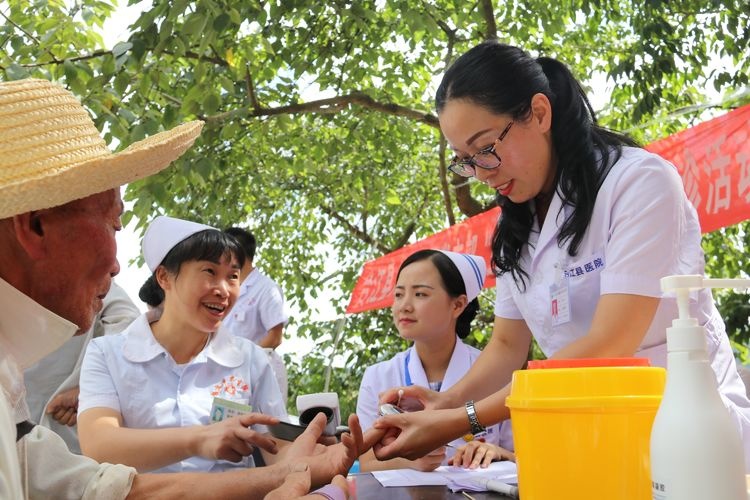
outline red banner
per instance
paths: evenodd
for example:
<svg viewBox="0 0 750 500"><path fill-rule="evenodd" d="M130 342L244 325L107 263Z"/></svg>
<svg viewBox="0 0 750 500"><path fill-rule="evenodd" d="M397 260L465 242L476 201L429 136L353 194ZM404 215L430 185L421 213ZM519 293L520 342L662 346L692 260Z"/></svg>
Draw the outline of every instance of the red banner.
<svg viewBox="0 0 750 500"><path fill-rule="evenodd" d="M428 248L475 254L484 257L487 264L487 274L484 287L494 287L496 277L490 272L491 244L493 231L501 209L496 207L410 245L405 246L384 256L365 263L362 273L354 288L350 302L346 310L347 314L391 306L393 299L392 293L396 282L396 276L401 263L410 255L419 250Z"/></svg>
<svg viewBox="0 0 750 500"><path fill-rule="evenodd" d="M708 232L746 220L750 217L750 104L650 144L645 148L674 163L680 172L687 195L697 210L702 231Z"/></svg>
<svg viewBox="0 0 750 500"><path fill-rule="evenodd" d="M714 119L650 144L646 148L676 165L682 177L687 195L697 210L703 233L750 219L750 105L746 105ZM495 279L490 270L490 262L492 234L499 214L499 208L495 208L424 239L366 263L359 279L355 286L346 313L354 313L390 306L398 268L406 257L415 251L426 248L443 249L476 254L484 257L489 267L485 287L494 287Z"/></svg>

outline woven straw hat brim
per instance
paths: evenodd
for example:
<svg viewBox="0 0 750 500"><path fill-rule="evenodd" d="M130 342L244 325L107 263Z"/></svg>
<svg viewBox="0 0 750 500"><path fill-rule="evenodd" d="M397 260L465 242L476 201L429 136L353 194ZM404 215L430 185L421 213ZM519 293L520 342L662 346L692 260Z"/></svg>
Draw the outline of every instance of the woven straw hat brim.
<svg viewBox="0 0 750 500"><path fill-rule="evenodd" d="M46 171L34 177L27 177L0 187L0 219L31 211L54 207L112 189L159 172L184 153L194 142L199 135L203 126L203 121L192 121L163 132L159 133L131 145L120 153L113 153L79 163L68 164L53 172Z"/></svg>

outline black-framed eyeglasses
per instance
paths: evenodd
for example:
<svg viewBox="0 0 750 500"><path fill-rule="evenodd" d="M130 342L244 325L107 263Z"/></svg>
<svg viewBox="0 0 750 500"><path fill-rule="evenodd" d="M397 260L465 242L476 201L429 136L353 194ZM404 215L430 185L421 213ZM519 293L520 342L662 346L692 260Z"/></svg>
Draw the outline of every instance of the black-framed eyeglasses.
<svg viewBox="0 0 750 500"><path fill-rule="evenodd" d="M460 176L469 178L476 176L476 167L488 170L497 168L501 165L502 161L495 151L496 146L501 143L511 128L514 122L512 120L503 130L493 144L479 151L470 157L461 160L457 156L453 158L448 168L452 172Z"/></svg>

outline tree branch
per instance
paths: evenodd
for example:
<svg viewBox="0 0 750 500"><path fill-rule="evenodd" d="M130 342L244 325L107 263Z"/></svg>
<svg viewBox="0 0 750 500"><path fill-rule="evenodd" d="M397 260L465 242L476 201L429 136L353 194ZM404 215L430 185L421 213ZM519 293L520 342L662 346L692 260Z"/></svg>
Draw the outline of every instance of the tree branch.
<svg viewBox="0 0 750 500"><path fill-rule="evenodd" d="M483 207L482 204L471 196L470 185L470 179L465 178L452 173L453 178L451 182L454 188L456 196L456 201L459 208L462 213L469 217L473 216L486 211L490 207Z"/></svg>
<svg viewBox="0 0 750 500"><path fill-rule="evenodd" d="M66 60L75 61L98 57L103 53L111 53L111 51L98 51L90 55L77 57L68 59L58 60L50 50L49 47L43 50L52 57L50 61L44 63L24 64L19 66L26 68L39 67L51 64L60 64L65 62ZM26 36L32 40L38 45L41 46L41 41L32 34L28 32L8 17L4 12L0 11L0 15L8 21L13 26L20 31Z"/></svg>
<svg viewBox="0 0 750 500"><path fill-rule="evenodd" d="M35 42L39 45L41 45L41 44L40 40L35 37L24 29L19 25L9 18L4 12L0 11L0 15L4 18L13 26Z"/></svg>
<svg viewBox="0 0 750 500"><path fill-rule="evenodd" d="M182 106L182 101L160 90L157 90L158 93L168 101L178 106Z"/></svg>
<svg viewBox="0 0 750 500"><path fill-rule="evenodd" d="M447 147L447 142L444 136L441 133L439 141L439 176L442 193L449 226L455 225L455 217L454 217L450 191L447 179L446 151Z"/></svg>
<svg viewBox="0 0 750 500"><path fill-rule="evenodd" d="M335 112L349 105L356 105L395 116L406 117L433 127L438 128L439 124L436 115L419 111L393 103L377 101L363 92L356 91L347 95L273 108L260 107L254 110L246 108L237 109L214 115L202 117L209 125L244 117L255 117L288 114L321 113L328 113Z"/></svg>
<svg viewBox="0 0 750 500"><path fill-rule="evenodd" d="M320 209L325 213L343 225L348 232L353 235L376 248L383 253L388 253L392 251L383 244L370 236L369 234L365 233L345 219L345 218L325 205L321 205Z"/></svg>
<svg viewBox="0 0 750 500"><path fill-rule="evenodd" d="M252 107L256 113L262 109L257 99L253 82L249 62L246 66L246 70L247 72L245 80L246 80L246 88L248 97Z"/></svg>
<svg viewBox="0 0 750 500"><path fill-rule="evenodd" d="M62 59L58 59L52 56L52 60L44 62L25 64L20 65L26 68L40 67L52 64L62 64L68 61L72 62L91 59L114 54L111 50L99 50L92 53L84 55ZM203 56L191 51L186 51L183 55L179 55L171 51L164 50L163 53L176 57L184 57L190 59L195 59L210 62L219 66L228 67L230 66L228 62L218 57Z"/></svg>
<svg viewBox="0 0 750 500"><path fill-rule="evenodd" d="M428 203L430 193L427 191L424 196L421 204L409 223L408 223L401 236L394 247L391 251L393 251L406 245L409 239L414 232L417 226L417 222L422 212L426 207Z"/></svg>
<svg viewBox="0 0 750 500"><path fill-rule="evenodd" d="M485 40L497 39L497 27L494 15L494 8L493 10L492 0L480 0L479 5L487 27L487 31L485 35Z"/></svg>
<svg viewBox="0 0 750 500"><path fill-rule="evenodd" d="M176 57L183 57L203 61L210 62L219 66L226 67L230 67L230 64L225 60L217 56L213 57L199 54L192 51L185 51L185 54L180 55L168 50L163 50L162 52L169 55Z"/></svg>
<svg viewBox="0 0 750 500"><path fill-rule="evenodd" d="M68 61L72 62L91 59L113 54L111 50L100 50L89 54L68 58L62 59L58 59L52 56L52 60L44 62L24 64L20 65L21 67L28 68L40 67L53 64L63 64Z"/></svg>

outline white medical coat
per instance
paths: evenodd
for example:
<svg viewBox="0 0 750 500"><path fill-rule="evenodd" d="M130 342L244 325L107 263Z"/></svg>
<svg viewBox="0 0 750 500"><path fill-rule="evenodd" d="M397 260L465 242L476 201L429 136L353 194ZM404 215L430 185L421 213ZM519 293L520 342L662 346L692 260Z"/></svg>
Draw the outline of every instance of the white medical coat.
<svg viewBox="0 0 750 500"><path fill-rule="evenodd" d="M588 333L600 295L617 293L661 297L660 278L676 274L704 274L705 260L701 245L701 233L696 211L686 196L680 176L673 166L658 156L641 149L626 147L606 178L597 196L591 220L575 257L569 257L567 243L559 249L557 238L566 213L561 207L561 200L557 192L551 202L541 233L535 217L529 243L523 248L521 262L529 277L525 291L520 291L508 272L497 280L496 317L525 320L545 355L551 356L563 347ZM718 382L721 396L741 432L745 447L746 464L750 467L750 405L744 385L738 374L724 324L714 304L710 289L691 294L691 312L705 328L709 357ZM661 301L654 318L635 356L648 357L653 366L666 366L666 329L677 316L677 307L675 298L665 297ZM550 288L554 284L568 285L571 321L557 325L553 325Z"/></svg>
<svg viewBox="0 0 750 500"><path fill-rule="evenodd" d="M267 334L269 330L279 324L287 324L289 317L280 287L271 279L255 268L250 273L241 285L240 292L236 302L229 314L222 322L224 328L233 334L250 340L257 343Z"/></svg>
<svg viewBox="0 0 750 500"><path fill-rule="evenodd" d="M286 324L290 318L281 289L278 284L255 267L241 284L239 296L229 315L222 322L223 328L237 336L246 338L257 344L268 332L272 328L280 324ZM287 400L288 388L288 380L286 368L280 355L270 348L266 348L266 353L277 380L284 402Z"/></svg>
<svg viewBox="0 0 750 500"><path fill-rule="evenodd" d="M110 408L121 413L124 427L143 428L178 427L209 424L213 397L219 397L251 405L254 412L268 414L286 421L287 415L275 378L264 350L248 340L236 337L220 328L205 348L190 363L178 365L153 336L149 323L159 313L151 310L133 322L122 334L107 336L92 340L87 349L80 377L79 415L94 407ZM218 471L247 466L253 459L237 463L209 460L199 457L192 457L153 472ZM265 432L265 426L252 426L260 432Z"/></svg>
<svg viewBox="0 0 750 500"><path fill-rule="evenodd" d="M399 353L389 360L372 365L366 369L361 382L357 404L357 413L363 430L369 429L378 417L378 394L387 389L407 384L406 371L407 367L406 360L408 355L408 371L412 384L424 387L429 387L429 383L416 349L412 346L406 351ZM443 380L441 385L440 392L446 391L456 383L464 376L481 352L475 348L465 344L457 337L456 344ZM484 438L486 442L498 445L513 452L512 434L510 420L507 421L488 427L485 435L479 436ZM455 446L461 446L467 443L460 437L450 443ZM454 455L456 449L446 448L446 460Z"/></svg>

